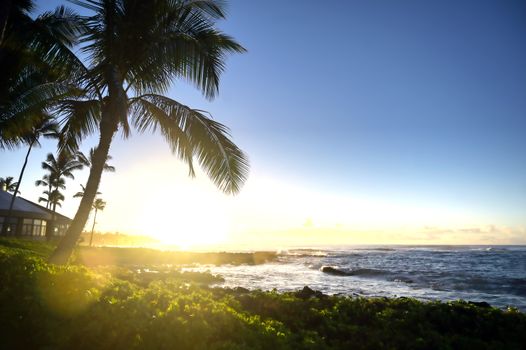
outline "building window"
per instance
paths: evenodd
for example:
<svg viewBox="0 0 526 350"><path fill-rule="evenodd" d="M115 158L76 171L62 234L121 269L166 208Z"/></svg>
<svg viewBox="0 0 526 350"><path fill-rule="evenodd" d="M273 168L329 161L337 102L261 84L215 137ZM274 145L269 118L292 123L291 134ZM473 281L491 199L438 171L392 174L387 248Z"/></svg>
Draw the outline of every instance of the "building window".
<svg viewBox="0 0 526 350"><path fill-rule="evenodd" d="M42 220L42 224L40 228L40 236L43 237L46 235L46 231L47 223L46 221Z"/></svg>
<svg viewBox="0 0 526 350"><path fill-rule="evenodd" d="M33 219L23 219L23 222L21 234L24 236L30 236L32 235L33 223Z"/></svg>
<svg viewBox="0 0 526 350"><path fill-rule="evenodd" d="M46 222L45 220L35 219L23 219L23 224L21 233L23 236L27 236L40 237L45 236Z"/></svg>
<svg viewBox="0 0 526 350"><path fill-rule="evenodd" d="M59 224L57 223L55 227L54 237L55 236L64 236L66 232L69 227L69 224Z"/></svg>

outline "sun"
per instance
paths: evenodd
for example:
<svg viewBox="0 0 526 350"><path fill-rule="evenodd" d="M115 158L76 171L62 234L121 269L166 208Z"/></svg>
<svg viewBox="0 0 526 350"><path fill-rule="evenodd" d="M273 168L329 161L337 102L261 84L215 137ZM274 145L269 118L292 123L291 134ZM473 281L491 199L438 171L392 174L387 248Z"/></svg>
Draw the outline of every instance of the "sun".
<svg viewBox="0 0 526 350"><path fill-rule="evenodd" d="M183 250L205 248L209 248L225 242L228 232L228 221L224 212L213 207L210 202L195 200L184 200L179 203L170 202L156 207L150 206L144 207L139 220L140 231L157 239L163 244L177 247Z"/></svg>

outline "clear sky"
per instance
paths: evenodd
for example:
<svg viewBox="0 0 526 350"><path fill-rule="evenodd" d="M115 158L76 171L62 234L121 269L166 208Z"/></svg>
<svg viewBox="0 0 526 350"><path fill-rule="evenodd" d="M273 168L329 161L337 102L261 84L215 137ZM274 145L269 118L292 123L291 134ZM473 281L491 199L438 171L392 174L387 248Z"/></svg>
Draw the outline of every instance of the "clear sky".
<svg viewBox="0 0 526 350"><path fill-rule="evenodd" d="M109 204L98 220L100 229L138 234L151 234L181 245L235 242L253 246L372 243L405 243L526 244L526 2L520 0L390 1L260 1L232 0L228 2L229 18L218 25L248 48L248 54L229 57L217 100L208 102L192 87L177 81L169 95L193 107L205 109L231 128L234 139L249 155L252 167L249 181L239 197L228 197L218 192L202 173L194 180L186 179L186 167L172 156L160 137L136 134L126 142L117 136L111 149L117 173L104 175L100 189ZM54 145L47 143L31 155L28 172L21 188L23 196L36 201L40 192L33 184L42 174L39 164ZM0 151L0 176L17 175L25 154L23 148L16 152ZM71 198L88 176L86 171L69 181L63 213L73 216L79 201ZM41 12L64 2L36 0ZM84 150L95 144L95 138L86 140Z"/></svg>

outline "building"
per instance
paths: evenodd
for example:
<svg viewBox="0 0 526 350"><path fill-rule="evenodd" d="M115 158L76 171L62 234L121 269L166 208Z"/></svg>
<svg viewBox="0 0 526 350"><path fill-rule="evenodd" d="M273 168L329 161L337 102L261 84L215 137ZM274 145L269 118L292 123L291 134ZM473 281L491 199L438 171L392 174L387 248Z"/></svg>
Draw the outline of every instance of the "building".
<svg viewBox="0 0 526 350"><path fill-rule="evenodd" d="M7 223L7 217L11 200L12 200L13 194L7 192L2 188L0 188L0 235L18 237L28 237L40 239L51 238L64 235L72 219L48 209L40 205L20 197L16 197L11 214L10 224ZM4 225L7 225L6 231L4 235Z"/></svg>

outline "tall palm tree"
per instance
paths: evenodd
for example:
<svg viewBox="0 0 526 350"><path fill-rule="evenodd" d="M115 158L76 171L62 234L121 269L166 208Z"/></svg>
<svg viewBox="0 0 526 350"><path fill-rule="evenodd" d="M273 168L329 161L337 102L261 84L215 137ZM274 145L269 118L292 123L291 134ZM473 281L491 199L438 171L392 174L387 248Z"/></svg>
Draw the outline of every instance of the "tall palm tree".
<svg viewBox="0 0 526 350"><path fill-rule="evenodd" d="M13 177L9 176L4 178L0 177L0 188L2 188L3 189L5 185L5 191L9 192L16 193L15 191L17 191L18 183L13 181L14 179Z"/></svg>
<svg viewBox="0 0 526 350"><path fill-rule="evenodd" d="M72 0L72 2L92 11L93 15L85 18L86 31L80 38L82 52L87 56L87 63L75 80L79 94L74 98L65 99L56 107L61 116L62 138L59 146L65 149L77 149L79 144L86 135L99 131L99 143L95 150L85 192L73 221L66 234L50 258L53 263L66 263L85 224L95 197L113 137L120 130L124 137L128 137L132 126L140 132L159 131L168 143L173 153L188 164L190 176L194 176L194 157L217 186L226 193L237 194L248 175L248 160L244 153L230 140L228 127L213 120L206 112L191 108L164 95L174 79L181 78L194 83L208 99L212 99L218 92L219 78L225 67L225 54L246 51L234 39L216 29L215 20L226 18L222 1L208 0Z"/></svg>
<svg viewBox="0 0 526 350"><path fill-rule="evenodd" d="M94 156L94 152L95 152L94 148L90 148L90 150L87 157L84 153L80 151L77 153L78 161L88 168L91 168L93 163ZM103 169L103 171L111 172L115 172L115 167L110 165L106 162L105 163ZM109 155L106 157L106 161L110 160L113 158Z"/></svg>
<svg viewBox="0 0 526 350"><path fill-rule="evenodd" d="M29 146L16 184L16 186L11 199L7 215L6 216L6 221L10 220L16 196L20 193L19 188L22 181L31 151L36 146L40 146L39 140L41 137L48 138L56 138L58 133L57 128L57 124L48 117L44 115L43 117L38 119L37 121L29 131L19 136L19 138L25 142ZM6 224L2 229L6 230Z"/></svg>
<svg viewBox="0 0 526 350"><path fill-rule="evenodd" d="M18 188L22 181L23 177L31 151L36 146L40 147L40 138L47 138L49 139L58 137L58 125L48 116L44 116L38 120L28 132L21 135L20 136L28 146L28 148L19 176L15 193L18 193Z"/></svg>
<svg viewBox="0 0 526 350"><path fill-rule="evenodd" d="M96 224L96 219L98 210L102 211L105 209L106 203L105 201L97 197L93 203L92 208L95 210L94 215L92 227L91 231L90 240L89 246L92 246L92 242L94 233L94 229Z"/></svg>

